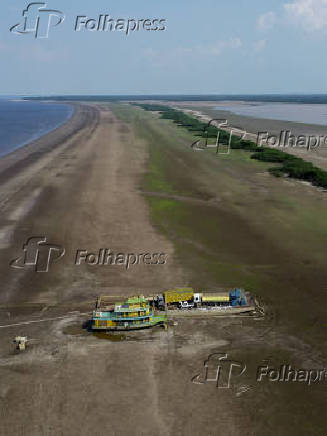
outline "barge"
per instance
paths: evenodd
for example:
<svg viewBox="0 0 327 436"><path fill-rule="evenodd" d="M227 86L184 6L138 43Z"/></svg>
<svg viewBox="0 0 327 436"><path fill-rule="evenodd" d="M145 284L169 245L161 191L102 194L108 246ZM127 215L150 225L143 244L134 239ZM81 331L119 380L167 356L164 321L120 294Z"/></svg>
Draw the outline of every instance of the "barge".
<svg viewBox="0 0 327 436"><path fill-rule="evenodd" d="M239 312L246 311L253 309L254 303L250 293L241 288L236 288L229 291L201 292L196 292L191 288L178 288L176 289L164 291L164 293L152 298L155 304L159 309L176 310L188 310L192 312L196 310L209 311L223 309L238 309Z"/></svg>
<svg viewBox="0 0 327 436"><path fill-rule="evenodd" d="M191 288L179 288L165 291L162 294L145 297L141 295L127 298L126 302L120 302L112 303L114 296L104 296L98 297L91 321L91 330L119 331L124 331L150 328L160 324L167 328L167 319L181 315L197 316L210 315L234 315L253 312L256 308L252 296L242 288L236 288L227 292L218 291L206 293L204 292L196 292Z"/></svg>

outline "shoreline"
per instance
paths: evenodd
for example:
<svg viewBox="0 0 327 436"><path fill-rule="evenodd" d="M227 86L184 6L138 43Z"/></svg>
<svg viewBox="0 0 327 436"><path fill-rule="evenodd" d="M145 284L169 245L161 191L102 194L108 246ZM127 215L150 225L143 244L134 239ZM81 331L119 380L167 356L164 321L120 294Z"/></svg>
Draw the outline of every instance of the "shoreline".
<svg viewBox="0 0 327 436"><path fill-rule="evenodd" d="M175 125L167 126L149 114L136 113L135 109L114 106L115 112L105 105L80 103L72 120L56 131L0 160L8 168L0 173L0 180L8 171L0 196L2 243L0 268L2 280L1 307L1 393L7 411L0 425L0 433L40 436L48 432L63 433L67 427L71 434L97 432L119 432L124 419L124 433L158 434L165 425L168 434L177 434L182 427L188 432L189 412L184 406L189 403L201 418L191 423L193 434L209 434L211 429L231 424L235 435L244 434L244 429L261 434L271 413L268 390L254 389L241 403L235 403L233 390L202 388L191 380L204 369L204 361L216 351L230 354L231 358L252 368L266 356L275 361L282 358L299 368L304 360L322 366L325 338L323 326L316 322L313 330L309 306L318 321L324 317L324 309L320 302L326 280L324 270L320 268L324 261L324 206L320 194L310 194L282 180L276 181L246 165L227 159L223 162L191 153ZM174 320L174 329L129 332L125 344L108 335L104 338L88 334L83 328L98 295L122 296L135 294L135 289L149 295L159 285L164 290L191 283L209 289L246 283L266 309L266 317L230 316L180 316ZM159 268L143 264L131 269L76 265L76 248L91 253L104 246L110 246L114 252L164 252L170 260ZM51 263L48 273L37 274L33 264L21 269L11 268L9 262L24 254L23 248L30 237L46 237L48 244L65 248L65 256ZM169 180L178 193L196 199L212 199L215 203L187 203L183 197L155 220L144 194L143 181L151 167L165 192L171 188L161 181ZM294 403L294 385L289 383L281 393L280 404L292 412L310 402L319 406L323 390L298 393ZM315 225L307 229L304 216L298 221L292 219L302 206L309 211L315 210ZM23 354L16 351L12 342L16 335L27 337L27 348ZM258 404L268 404L261 420L251 423ZM242 386L252 386L251 371L245 376ZM136 395L127 395L122 386L133 386ZM27 391L32 393L28 402L21 402ZM95 405L96 415L84 412ZM145 417L139 425L134 424L137 416ZM303 240L297 241L294 235L303 234ZM180 392L185 396L182 402L177 399ZM314 299L308 289L317 290ZM126 418L126 410L134 411Z"/></svg>
<svg viewBox="0 0 327 436"><path fill-rule="evenodd" d="M84 104L70 103L73 108L73 112L71 117L57 127L38 138L29 142L21 147L17 148L9 153L0 157L0 183L7 183L11 178L24 171L26 167L34 163L47 154L58 149L59 146L63 144L76 134L80 130L87 126L89 121L89 117L84 110Z"/></svg>
<svg viewBox="0 0 327 436"><path fill-rule="evenodd" d="M227 119L230 124L234 126L247 131L246 138L256 143L258 132L268 132L269 135L275 135L279 136L282 131L288 131L297 137L301 135L308 136L327 136L327 126L301 123L292 121L276 120L237 115L230 111L222 111L214 109L215 104L209 104L212 102L202 102L197 106L193 101L191 105L186 102L164 102L163 104L170 105L176 109L188 112L199 118L203 121L208 121L215 118ZM327 146L319 146L321 147L309 150L298 147L271 147L299 157L327 171ZM228 128L223 130L229 131Z"/></svg>
<svg viewBox="0 0 327 436"><path fill-rule="evenodd" d="M312 125L324 127L327 127L325 115L327 108L327 104L309 104L290 102L244 102L246 101L233 102L225 101L213 106L212 109L216 111L227 111L237 116L244 117L267 120L272 120L275 122L281 121L297 123L307 125Z"/></svg>
<svg viewBox="0 0 327 436"><path fill-rule="evenodd" d="M295 134L327 134L327 125L315 124L289 120L285 120L269 118L264 118L246 115L239 115L230 110L214 109L217 105L216 103L208 102L177 102L172 101L168 102L161 102L160 104L175 106L176 109L185 110L192 110L201 113L209 119L215 118L227 118L230 123L242 127L251 134L255 135L260 130L267 130L271 135L279 132L282 130L290 130ZM232 106L235 104L239 104L242 102L221 102L230 104Z"/></svg>
<svg viewBox="0 0 327 436"><path fill-rule="evenodd" d="M24 221L32 212L49 194L59 179L60 172L54 173L55 169L54 162L61 163L65 165L63 157L69 149L73 151L85 138L92 134L98 123L98 113L96 108L82 104L74 106L74 115L63 124L54 130L5 156L0 159L0 182L2 188L0 194L1 225L0 238L0 250L8 250L16 236L25 225ZM35 230L38 234L41 230ZM51 172L53 176L51 183ZM49 223L53 223L50 218Z"/></svg>
<svg viewBox="0 0 327 436"><path fill-rule="evenodd" d="M9 155L15 152L15 151L41 139L50 133L58 129L63 126L72 119L75 113L76 109L76 104L68 102L66 103L59 103L59 104L67 106L70 108L70 114L62 121L40 133L36 133L27 140L19 143L13 146L13 147L10 151L6 151L3 153L0 152L0 159ZM7 100L10 101L20 101L22 102L27 100ZM56 104L55 102L51 102L52 104ZM40 102L41 104L44 102Z"/></svg>

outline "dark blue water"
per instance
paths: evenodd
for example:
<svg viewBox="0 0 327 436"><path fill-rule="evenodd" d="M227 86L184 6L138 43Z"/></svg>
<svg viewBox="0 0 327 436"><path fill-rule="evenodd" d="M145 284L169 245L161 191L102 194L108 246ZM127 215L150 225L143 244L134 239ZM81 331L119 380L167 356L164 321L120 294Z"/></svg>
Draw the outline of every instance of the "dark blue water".
<svg viewBox="0 0 327 436"><path fill-rule="evenodd" d="M30 101L17 101L0 99L0 157L5 155L53 130L58 127L71 117L73 113L73 107L68 104L45 103Z"/></svg>

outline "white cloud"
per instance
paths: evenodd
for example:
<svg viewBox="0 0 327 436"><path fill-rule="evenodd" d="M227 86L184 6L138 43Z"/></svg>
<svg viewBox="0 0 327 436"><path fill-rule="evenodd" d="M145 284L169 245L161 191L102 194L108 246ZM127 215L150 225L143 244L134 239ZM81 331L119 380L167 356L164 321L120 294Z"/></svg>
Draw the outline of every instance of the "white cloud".
<svg viewBox="0 0 327 436"><path fill-rule="evenodd" d="M231 49L237 49L241 47L242 47L242 42L240 38L236 37L237 38L231 38L228 40L220 40L218 41L214 44L210 46L198 46L196 49L199 54L205 54L210 55L217 56L221 55L223 51Z"/></svg>
<svg viewBox="0 0 327 436"><path fill-rule="evenodd" d="M260 52L264 50L267 44L267 40L266 39L262 39L262 40L255 41L254 44L254 51L256 52Z"/></svg>
<svg viewBox="0 0 327 436"><path fill-rule="evenodd" d="M257 28L260 30L267 30L271 29L274 25L275 24L276 16L274 12L270 11L260 16L257 21Z"/></svg>
<svg viewBox="0 0 327 436"><path fill-rule="evenodd" d="M243 46L242 42L240 38L231 38L229 42L230 49L231 48L239 48Z"/></svg>
<svg viewBox="0 0 327 436"><path fill-rule="evenodd" d="M321 30L325 28L327 29L327 0L296 0L291 3L284 4L284 7L286 11L289 18L294 21L302 25L307 30Z"/></svg>

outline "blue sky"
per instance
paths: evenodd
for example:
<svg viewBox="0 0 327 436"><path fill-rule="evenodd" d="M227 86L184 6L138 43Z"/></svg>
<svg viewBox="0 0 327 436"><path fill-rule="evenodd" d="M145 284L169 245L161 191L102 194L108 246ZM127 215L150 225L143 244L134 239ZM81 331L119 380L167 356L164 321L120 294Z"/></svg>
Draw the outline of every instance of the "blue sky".
<svg viewBox="0 0 327 436"><path fill-rule="evenodd" d="M228 94L251 93L327 93L326 69L327 65L327 0L187 0L115 0L69 0L48 0L46 7L62 11L66 18L59 26L51 28L48 39L35 39L32 34L17 35L9 31L10 27L23 21L22 12L29 3L21 0L3 0L0 21L0 94L44 95L49 94ZM166 19L166 31L149 31L141 29L127 35L122 32L93 32L83 29L79 32L74 31L76 16L81 15L96 19L101 14L108 14L114 19L162 19Z"/></svg>

